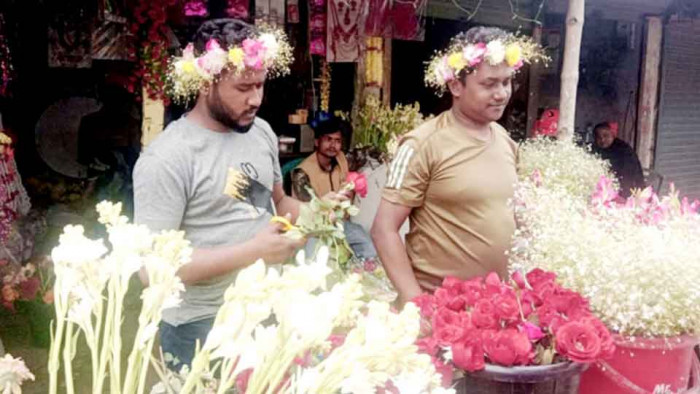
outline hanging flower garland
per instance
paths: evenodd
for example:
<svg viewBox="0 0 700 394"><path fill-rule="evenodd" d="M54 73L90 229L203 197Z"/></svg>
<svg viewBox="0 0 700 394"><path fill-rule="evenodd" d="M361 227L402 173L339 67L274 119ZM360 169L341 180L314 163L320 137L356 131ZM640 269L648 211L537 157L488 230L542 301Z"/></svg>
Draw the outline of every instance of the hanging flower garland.
<svg viewBox="0 0 700 394"><path fill-rule="evenodd" d="M320 99L320 107L321 111L328 113L330 109L330 102L331 80L331 73L330 64L324 59L322 59L321 72L321 81L320 88L321 92Z"/></svg>
<svg viewBox="0 0 700 394"><path fill-rule="evenodd" d="M12 79L13 68L12 68L10 52L6 37L4 31L4 20L1 14L0 17L0 97L5 97L8 93L9 84Z"/></svg>
<svg viewBox="0 0 700 394"><path fill-rule="evenodd" d="M169 57L168 50L169 39L167 21L167 9L176 4L178 0L140 0L134 9L134 20L131 27L131 33L136 36L130 51L131 59L138 62L137 69L130 79L128 90L133 93L139 92L140 88L144 88L151 99L163 99L168 105L168 98L163 94L166 83Z"/></svg>

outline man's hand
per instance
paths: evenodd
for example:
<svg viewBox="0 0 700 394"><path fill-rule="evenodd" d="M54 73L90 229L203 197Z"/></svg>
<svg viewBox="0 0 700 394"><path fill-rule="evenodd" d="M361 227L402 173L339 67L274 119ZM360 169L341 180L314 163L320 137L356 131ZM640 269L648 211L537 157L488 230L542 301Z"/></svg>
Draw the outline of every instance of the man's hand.
<svg viewBox="0 0 700 394"><path fill-rule="evenodd" d="M253 241L260 252L258 257L263 259L267 263L281 263L293 256L297 249L303 247L306 241L305 239L296 240L289 237L284 236L284 225L280 223L270 223L267 227L260 231L253 239Z"/></svg>
<svg viewBox="0 0 700 394"><path fill-rule="evenodd" d="M330 192L323 196L321 200L325 200L337 202L342 202L350 199L350 193L352 192L344 192L340 191L342 192Z"/></svg>

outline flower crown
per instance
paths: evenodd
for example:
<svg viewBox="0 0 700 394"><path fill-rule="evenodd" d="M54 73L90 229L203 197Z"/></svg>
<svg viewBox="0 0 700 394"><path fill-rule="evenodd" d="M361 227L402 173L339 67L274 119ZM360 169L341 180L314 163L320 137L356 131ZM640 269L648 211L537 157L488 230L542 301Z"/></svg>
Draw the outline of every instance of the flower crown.
<svg viewBox="0 0 700 394"><path fill-rule="evenodd" d="M224 70L228 70L239 73L245 70L264 71L268 72L268 78L273 78L290 73L289 66L293 59L292 48L283 32L278 30L271 30L261 32L244 40L241 44L224 49L216 39L211 39L207 42L205 52L199 56L195 56L193 43L188 44L181 55L171 58L169 77L170 87L169 92L172 98L177 101L186 102L197 94L201 88L209 85L216 81Z"/></svg>
<svg viewBox="0 0 700 394"><path fill-rule="evenodd" d="M458 77L461 72L472 73L478 65L485 61L494 66L504 62L517 71L526 63L541 61L546 63L549 59L540 46L528 37L508 34L502 37L486 42L469 42L462 34L455 37L446 51L437 53L428 65L425 80L427 85L436 89L439 93L443 93L447 88L447 84Z"/></svg>

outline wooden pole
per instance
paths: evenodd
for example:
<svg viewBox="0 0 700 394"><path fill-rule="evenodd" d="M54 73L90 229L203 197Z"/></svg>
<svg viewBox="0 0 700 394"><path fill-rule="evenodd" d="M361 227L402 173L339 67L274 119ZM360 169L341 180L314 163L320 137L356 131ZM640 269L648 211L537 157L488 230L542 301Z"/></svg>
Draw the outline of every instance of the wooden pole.
<svg viewBox="0 0 700 394"><path fill-rule="evenodd" d="M579 77L579 64L581 43L585 12L585 0L569 0L568 9L566 19L566 33L563 65L561 79L560 104L560 117L558 127L558 138L565 140L572 140L574 132L577 90Z"/></svg>
<svg viewBox="0 0 700 394"><path fill-rule="evenodd" d="M540 62L531 64L529 69L528 98L527 115L526 134L527 138L532 137L534 124L537 119L537 115L539 104L540 79L541 69ZM542 29L541 25L535 25L533 29L533 35L532 33L533 40L541 45Z"/></svg>
<svg viewBox="0 0 700 394"><path fill-rule="evenodd" d="M646 26L646 33L640 87L640 97L638 105L638 112L639 116L637 124L638 129L637 150L642 167L646 169L652 168L654 160L654 151L656 132L656 120L658 108L659 84L663 29L661 17L647 17Z"/></svg>

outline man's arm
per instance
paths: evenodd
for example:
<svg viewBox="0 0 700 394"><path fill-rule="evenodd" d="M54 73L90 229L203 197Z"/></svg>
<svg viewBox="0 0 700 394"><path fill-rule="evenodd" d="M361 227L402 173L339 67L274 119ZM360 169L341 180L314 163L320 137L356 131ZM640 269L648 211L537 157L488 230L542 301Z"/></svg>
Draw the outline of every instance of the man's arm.
<svg viewBox="0 0 700 394"><path fill-rule="evenodd" d="M277 212L277 216L282 216L289 215L292 223L296 221L299 214L300 201L286 195L283 188L282 183L275 183L273 187L273 191L272 195L273 199Z"/></svg>
<svg viewBox="0 0 700 394"><path fill-rule="evenodd" d="M371 231L372 239L389 278L397 290L399 295L398 302L402 305L411 300L422 292L414 273L403 242L398 232L413 208L391 203L383 199L380 203Z"/></svg>

